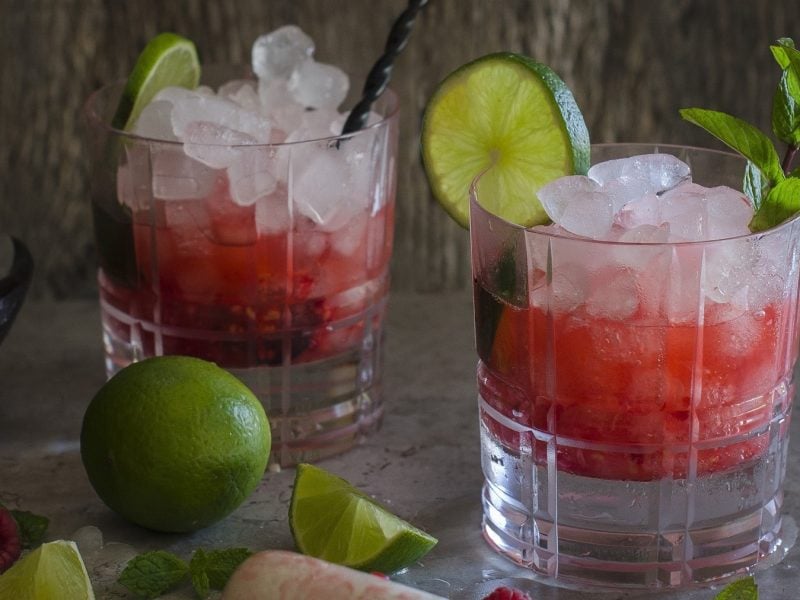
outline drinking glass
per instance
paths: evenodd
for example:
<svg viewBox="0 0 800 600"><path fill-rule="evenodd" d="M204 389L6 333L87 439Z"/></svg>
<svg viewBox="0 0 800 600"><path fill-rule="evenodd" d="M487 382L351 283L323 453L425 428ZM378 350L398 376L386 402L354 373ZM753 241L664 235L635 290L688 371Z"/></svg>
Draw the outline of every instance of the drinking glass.
<svg viewBox="0 0 800 600"><path fill-rule="evenodd" d="M136 360L167 354L189 355L212 361L241 378L262 401L272 426L273 461L286 465L322 458L348 449L378 428L383 412L381 393L383 338L393 232L399 104L390 90L376 104L370 126L350 135L272 144L234 143L221 137L201 145L149 138L114 129L110 124L123 87L121 83L96 91L86 104L93 169L91 201L99 265L98 279L107 376Z"/></svg>
<svg viewBox="0 0 800 600"><path fill-rule="evenodd" d="M485 482L482 495L484 536L497 551L549 580L591 588L681 588L739 576L770 555L787 551L781 535L781 511L798 336L798 272L800 220L794 219L766 232L713 241L676 243L624 243L568 237L516 226L483 209L479 178L471 188L471 233L482 466ZM722 152L684 147L625 144L593 146L593 162L654 152L671 153L690 165L694 182L707 186L726 185L741 190L745 160Z"/></svg>

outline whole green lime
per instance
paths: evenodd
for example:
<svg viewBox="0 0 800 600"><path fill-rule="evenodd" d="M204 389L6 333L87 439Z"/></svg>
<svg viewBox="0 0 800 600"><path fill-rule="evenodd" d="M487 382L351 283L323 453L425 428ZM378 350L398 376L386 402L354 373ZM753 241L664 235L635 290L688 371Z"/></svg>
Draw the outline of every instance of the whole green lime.
<svg viewBox="0 0 800 600"><path fill-rule="evenodd" d="M269 425L262 405L250 390L232 375L210 362L182 356L165 356L148 359L128 366L108 381L93 398L85 414L81 434L81 455L90 482L101 499L114 511L133 522L153 530L173 532L194 531L218 521L236 509L256 488L266 468L271 442Z"/></svg>

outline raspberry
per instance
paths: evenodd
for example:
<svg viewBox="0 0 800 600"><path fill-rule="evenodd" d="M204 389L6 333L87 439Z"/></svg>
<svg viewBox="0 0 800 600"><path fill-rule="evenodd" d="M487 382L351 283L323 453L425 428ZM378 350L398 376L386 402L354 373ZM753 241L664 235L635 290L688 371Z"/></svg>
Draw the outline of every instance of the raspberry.
<svg viewBox="0 0 800 600"><path fill-rule="evenodd" d="M0 507L0 573L2 573L10 567L19 557L21 553L21 542L17 525L10 512L6 509Z"/></svg>
<svg viewBox="0 0 800 600"><path fill-rule="evenodd" d="M528 594L518 589L503 586L497 588L482 600L532 600Z"/></svg>

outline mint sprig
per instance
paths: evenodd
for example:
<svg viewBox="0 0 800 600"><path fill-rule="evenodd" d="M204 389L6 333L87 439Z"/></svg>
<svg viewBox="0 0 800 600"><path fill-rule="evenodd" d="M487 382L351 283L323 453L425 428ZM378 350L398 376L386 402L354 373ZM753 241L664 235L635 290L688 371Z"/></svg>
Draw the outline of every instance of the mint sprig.
<svg viewBox="0 0 800 600"><path fill-rule="evenodd" d="M758 591L757 586L753 577L747 577L747 578L736 581L723 588L720 593L715 596L714 600L758 600Z"/></svg>
<svg viewBox="0 0 800 600"><path fill-rule="evenodd" d="M130 560L118 579L119 583L141 598L153 599L176 587L189 574L189 567L187 563L174 554L164 551L152 551L137 556Z"/></svg>
<svg viewBox="0 0 800 600"><path fill-rule="evenodd" d="M769 137L754 126L741 119L723 112L698 108L685 108L679 112L684 119L704 129L748 160L743 183L743 190L751 200L756 212L749 226L752 232L763 231L779 224L800 212L800 166L792 171L792 164L800 148L800 53L790 38L781 38L770 49L782 72L778 86L773 97L772 114L772 132L776 138L787 145L782 160Z"/></svg>
<svg viewBox="0 0 800 600"><path fill-rule="evenodd" d="M190 578L193 587L198 598L204 599L208 597L211 589L221 590L237 567L252 554L247 548L230 548L210 551L199 549L194 552L189 563L172 553L164 551L154 551L138 555L128 563L118 579L119 583L141 598L152 599L174 589Z"/></svg>

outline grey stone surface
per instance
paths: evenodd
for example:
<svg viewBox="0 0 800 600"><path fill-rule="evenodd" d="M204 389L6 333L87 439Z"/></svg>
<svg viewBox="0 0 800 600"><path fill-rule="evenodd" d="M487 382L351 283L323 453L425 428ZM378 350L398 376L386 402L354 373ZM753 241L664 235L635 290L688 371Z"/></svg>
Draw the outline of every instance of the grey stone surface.
<svg viewBox="0 0 800 600"><path fill-rule="evenodd" d="M491 552L479 533L481 480L474 375L475 362L470 295L462 293L445 295L395 294L390 302L385 390L387 411L383 429L360 448L322 463L325 468L349 480L440 539L439 545L421 562L396 578L454 600L474 600L504 582L529 590L536 600L615 599L620 594L592 594L551 587L530 579L529 573ZM0 503L46 515L51 519L49 538L68 538L85 525L100 527L107 542L124 542L139 550L166 549L187 557L198 547L246 546L253 550L293 547L287 513L294 471L269 472L251 498L233 514L216 525L190 535L155 534L128 523L110 512L95 495L80 464L78 437L82 415L94 392L104 383L97 304L92 301L25 305L7 340L0 347ZM761 600L788 600L800 597L800 550L795 546L781 564L757 573ZM800 520L800 425L794 423L785 507L792 520ZM99 598L129 598L113 582L113 568L92 570ZM661 594L659 598L705 600L713 598L717 590L704 589L676 594ZM638 593L626 597L643 600L653 594ZM191 598L188 589L169 597Z"/></svg>

